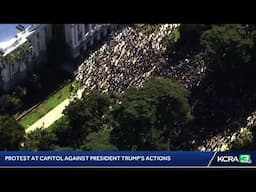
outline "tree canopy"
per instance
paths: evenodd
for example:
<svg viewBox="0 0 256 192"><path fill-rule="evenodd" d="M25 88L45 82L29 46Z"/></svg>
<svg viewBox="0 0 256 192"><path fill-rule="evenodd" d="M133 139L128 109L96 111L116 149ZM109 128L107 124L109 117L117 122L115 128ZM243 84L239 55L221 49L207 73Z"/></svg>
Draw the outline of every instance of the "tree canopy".
<svg viewBox="0 0 256 192"><path fill-rule="evenodd" d="M228 24L219 26L215 25L211 29L207 31L202 35L201 42L205 48L207 55L209 59L209 69L216 72L226 72L232 70L240 69L245 66L250 62L253 45L253 40L249 37L247 32L244 26L237 24Z"/></svg>
<svg viewBox="0 0 256 192"><path fill-rule="evenodd" d="M16 120L11 117L7 116L0 116L0 150L19 150L20 148L21 143L24 141L24 137L25 131L23 127L16 122Z"/></svg>
<svg viewBox="0 0 256 192"><path fill-rule="evenodd" d="M5 115L11 115L18 111L21 107L22 105L22 101L18 98L16 96L12 96L8 94L4 94L0 96L0 114Z"/></svg>
<svg viewBox="0 0 256 192"><path fill-rule="evenodd" d="M195 47L199 45L200 43L200 39L202 34L205 30L210 28L210 25L200 24L181 24L179 28L180 36L180 41L181 45L191 45L191 47Z"/></svg>
<svg viewBox="0 0 256 192"><path fill-rule="evenodd" d="M32 132L27 134L24 144L24 148L25 150L36 151L40 151L53 150L55 149L55 145L54 144L56 143L57 139L54 133L51 133L46 130L38 129L36 129L36 130Z"/></svg>
<svg viewBox="0 0 256 192"><path fill-rule="evenodd" d="M95 132L101 129L103 125L105 120L104 115L109 109L111 102L110 98L105 94L100 93L96 91L92 91L87 95L84 94L83 98L80 100L77 99L70 103L70 105L64 110L64 114L66 118L67 122L64 126L66 128L61 131L62 137L68 137L66 139L72 142L73 147L78 148L82 144L84 140L90 133Z"/></svg>
<svg viewBox="0 0 256 192"><path fill-rule="evenodd" d="M85 143L81 148L84 150L97 151L114 151L118 150L118 148L112 144L111 144L109 140L110 134L111 129L102 129L97 132L90 133L86 138Z"/></svg>
<svg viewBox="0 0 256 192"><path fill-rule="evenodd" d="M190 108L188 102L189 93L183 86L172 80L166 79L155 79L146 83L143 89L139 90L131 89L125 92L120 98L120 102L113 107L113 129L110 136L111 142L117 146L122 150L144 150L169 149L169 135L171 131L177 124L187 120L190 115Z"/></svg>

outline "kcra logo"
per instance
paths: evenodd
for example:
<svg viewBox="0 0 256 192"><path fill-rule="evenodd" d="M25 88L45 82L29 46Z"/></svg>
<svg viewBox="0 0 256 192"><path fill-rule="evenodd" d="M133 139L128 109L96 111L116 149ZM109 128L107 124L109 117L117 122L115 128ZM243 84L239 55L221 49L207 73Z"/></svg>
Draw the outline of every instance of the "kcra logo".
<svg viewBox="0 0 256 192"><path fill-rule="evenodd" d="M242 154L244 155L234 156L217 156L217 162L226 163L239 163L248 164L252 163L251 156L246 154Z"/></svg>

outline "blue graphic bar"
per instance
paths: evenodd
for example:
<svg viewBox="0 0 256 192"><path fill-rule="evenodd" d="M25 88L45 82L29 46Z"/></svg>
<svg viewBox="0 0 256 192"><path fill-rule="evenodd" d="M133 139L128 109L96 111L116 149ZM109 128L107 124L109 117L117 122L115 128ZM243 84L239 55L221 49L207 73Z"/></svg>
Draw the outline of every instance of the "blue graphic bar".
<svg viewBox="0 0 256 192"><path fill-rule="evenodd" d="M71 151L73 152L53 151L27 152L21 151L4 151L0 153L0 167L72 167L123 167L200 167L207 168L205 167L238 166L256 166L256 152L210 152L166 151L139 151L99 152Z"/></svg>

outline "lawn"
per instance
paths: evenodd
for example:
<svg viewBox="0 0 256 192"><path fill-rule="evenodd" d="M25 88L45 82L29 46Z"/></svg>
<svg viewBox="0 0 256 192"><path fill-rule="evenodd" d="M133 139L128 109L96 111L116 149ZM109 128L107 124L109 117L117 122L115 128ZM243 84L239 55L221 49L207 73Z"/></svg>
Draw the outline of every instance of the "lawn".
<svg viewBox="0 0 256 192"><path fill-rule="evenodd" d="M178 41L180 37L180 33L178 28L176 29L175 30L175 42L177 42Z"/></svg>
<svg viewBox="0 0 256 192"><path fill-rule="evenodd" d="M72 83L74 84L76 88L78 88L80 87L79 83L75 80L74 80L63 87L59 90L53 95L48 98L39 105L36 109L29 113L18 122L24 127L27 128L37 121L38 120L47 113L54 108L63 101L69 97L71 92L70 87Z"/></svg>

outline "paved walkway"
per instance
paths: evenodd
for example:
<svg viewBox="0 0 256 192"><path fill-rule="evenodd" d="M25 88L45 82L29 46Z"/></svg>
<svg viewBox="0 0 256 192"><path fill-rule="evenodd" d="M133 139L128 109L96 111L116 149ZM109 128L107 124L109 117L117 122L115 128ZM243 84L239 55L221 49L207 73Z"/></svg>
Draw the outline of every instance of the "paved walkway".
<svg viewBox="0 0 256 192"><path fill-rule="evenodd" d="M37 121L28 128L26 129L26 133L33 131L38 128L47 128L52 125L52 124L63 116L63 113L62 113L66 106L68 106L71 100L71 98L68 98L62 102L53 109L50 111ZM81 89L79 89L77 93L77 97L80 99L82 96L82 94L84 90L83 88Z"/></svg>

